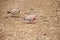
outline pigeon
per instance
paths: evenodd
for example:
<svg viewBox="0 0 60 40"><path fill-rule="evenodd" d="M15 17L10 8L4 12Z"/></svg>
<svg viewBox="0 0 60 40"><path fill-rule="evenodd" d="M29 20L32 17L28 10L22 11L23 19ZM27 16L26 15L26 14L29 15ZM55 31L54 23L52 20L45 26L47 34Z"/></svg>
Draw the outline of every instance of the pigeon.
<svg viewBox="0 0 60 40"><path fill-rule="evenodd" d="M9 14L11 14L11 17L18 17L18 16L20 13L20 9L14 8L16 9L13 9L9 11L6 12Z"/></svg>
<svg viewBox="0 0 60 40"><path fill-rule="evenodd" d="M36 19L36 15L29 15L24 18L24 19L26 23L34 23L34 22Z"/></svg>
<svg viewBox="0 0 60 40"><path fill-rule="evenodd" d="M9 11L7 11L7 13L16 14L20 13L20 10L16 8L17 9L13 9Z"/></svg>

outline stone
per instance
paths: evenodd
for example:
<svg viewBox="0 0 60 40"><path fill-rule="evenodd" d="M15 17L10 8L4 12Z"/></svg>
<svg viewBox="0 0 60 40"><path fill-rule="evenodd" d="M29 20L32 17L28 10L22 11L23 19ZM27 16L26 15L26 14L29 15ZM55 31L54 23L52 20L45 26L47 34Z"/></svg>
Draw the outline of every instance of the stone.
<svg viewBox="0 0 60 40"><path fill-rule="evenodd" d="M33 8L30 9L33 10Z"/></svg>

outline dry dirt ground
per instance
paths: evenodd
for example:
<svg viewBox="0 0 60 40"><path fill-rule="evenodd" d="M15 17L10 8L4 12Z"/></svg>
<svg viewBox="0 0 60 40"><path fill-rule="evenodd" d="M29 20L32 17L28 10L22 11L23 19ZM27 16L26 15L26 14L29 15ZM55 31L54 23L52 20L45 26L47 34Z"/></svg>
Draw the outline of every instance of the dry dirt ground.
<svg viewBox="0 0 60 40"><path fill-rule="evenodd" d="M0 40L60 40L60 0L0 0ZM25 20L21 20L21 17L13 18L9 16L11 15L7 14L8 9L9 10L14 8L19 8L21 12L22 12L26 13L23 15L28 14L28 15L31 14L36 14L37 16L36 23L32 24L28 24L23 21ZM5 16L8 15L8 18ZM19 16L21 16L20 14Z"/></svg>

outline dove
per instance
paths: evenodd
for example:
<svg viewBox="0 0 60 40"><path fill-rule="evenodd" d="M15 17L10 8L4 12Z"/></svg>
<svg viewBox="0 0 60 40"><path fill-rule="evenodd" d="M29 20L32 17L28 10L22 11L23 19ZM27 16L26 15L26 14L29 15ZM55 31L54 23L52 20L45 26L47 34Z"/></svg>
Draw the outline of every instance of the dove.
<svg viewBox="0 0 60 40"><path fill-rule="evenodd" d="M18 17L18 14L20 14L20 9L15 8L9 11L6 12L9 14L11 14L11 17Z"/></svg>
<svg viewBox="0 0 60 40"><path fill-rule="evenodd" d="M7 13L16 14L20 13L20 10L16 8L14 9L13 9L9 11L7 11Z"/></svg>
<svg viewBox="0 0 60 40"><path fill-rule="evenodd" d="M24 19L26 23L34 23L34 22L36 19L36 15L29 15L24 18Z"/></svg>

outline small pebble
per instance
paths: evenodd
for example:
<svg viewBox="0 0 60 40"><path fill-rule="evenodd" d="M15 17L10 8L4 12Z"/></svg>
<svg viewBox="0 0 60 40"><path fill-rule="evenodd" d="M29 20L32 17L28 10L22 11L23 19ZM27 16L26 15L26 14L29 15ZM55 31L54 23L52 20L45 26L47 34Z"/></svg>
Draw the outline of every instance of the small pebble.
<svg viewBox="0 0 60 40"><path fill-rule="evenodd" d="M59 20L57 19L59 18L55 18L55 21Z"/></svg>
<svg viewBox="0 0 60 40"><path fill-rule="evenodd" d="M33 10L33 8L30 9Z"/></svg>
<svg viewBox="0 0 60 40"><path fill-rule="evenodd" d="M8 11L7 11L8 14L12 12Z"/></svg>
<svg viewBox="0 0 60 40"><path fill-rule="evenodd" d="M47 33L42 34L45 36L46 34Z"/></svg>
<svg viewBox="0 0 60 40"><path fill-rule="evenodd" d="M14 38L17 34L16 33L12 35L14 35Z"/></svg>
<svg viewBox="0 0 60 40"><path fill-rule="evenodd" d="M58 11L57 9L56 11Z"/></svg>
<svg viewBox="0 0 60 40"><path fill-rule="evenodd" d="M29 32L32 32L32 30L29 30Z"/></svg>

